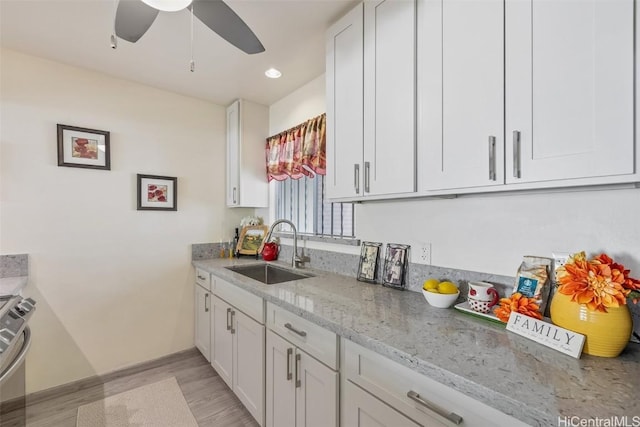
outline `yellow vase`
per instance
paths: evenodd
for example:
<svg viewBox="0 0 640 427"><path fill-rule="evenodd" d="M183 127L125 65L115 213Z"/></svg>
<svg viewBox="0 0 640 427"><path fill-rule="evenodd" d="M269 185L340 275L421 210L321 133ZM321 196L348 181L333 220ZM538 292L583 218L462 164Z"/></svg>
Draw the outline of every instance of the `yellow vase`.
<svg viewBox="0 0 640 427"><path fill-rule="evenodd" d="M603 357L617 357L627 345L631 335L633 323L629 309L626 305L615 308L607 308L607 313L589 310L585 304L580 304L571 301L571 297L557 292L552 299L550 310L552 322L558 326L582 334L586 336L583 352L591 355Z"/></svg>

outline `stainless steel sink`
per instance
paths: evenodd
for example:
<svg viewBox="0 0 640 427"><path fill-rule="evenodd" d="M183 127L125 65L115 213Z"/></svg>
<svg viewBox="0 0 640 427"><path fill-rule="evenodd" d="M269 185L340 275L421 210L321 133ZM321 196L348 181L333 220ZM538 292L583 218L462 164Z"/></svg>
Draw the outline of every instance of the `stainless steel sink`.
<svg viewBox="0 0 640 427"><path fill-rule="evenodd" d="M313 277L313 275L305 273L299 273L286 269L274 266L270 264L252 264L239 266L225 267L230 270L250 278L261 282L265 284L274 284Z"/></svg>

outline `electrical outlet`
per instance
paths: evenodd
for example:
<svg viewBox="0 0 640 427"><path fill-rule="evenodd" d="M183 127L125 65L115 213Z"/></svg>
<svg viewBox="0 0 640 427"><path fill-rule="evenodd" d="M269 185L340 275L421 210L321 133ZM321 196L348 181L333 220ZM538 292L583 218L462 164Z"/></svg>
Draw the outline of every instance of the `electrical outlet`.
<svg viewBox="0 0 640 427"><path fill-rule="evenodd" d="M420 264L431 265L431 254L432 250L431 247L431 243L419 243L417 246L417 258L416 262Z"/></svg>
<svg viewBox="0 0 640 427"><path fill-rule="evenodd" d="M555 284L556 280L556 272L558 268L565 265L565 264L568 260L570 256L570 254L569 253L561 252L554 252L552 253L553 265L552 276L552 280Z"/></svg>

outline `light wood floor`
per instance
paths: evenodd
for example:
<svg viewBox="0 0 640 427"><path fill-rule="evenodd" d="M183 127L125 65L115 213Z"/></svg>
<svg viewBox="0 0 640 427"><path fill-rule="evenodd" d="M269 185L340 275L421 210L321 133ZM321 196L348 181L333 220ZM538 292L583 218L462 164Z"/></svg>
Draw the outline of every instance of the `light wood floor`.
<svg viewBox="0 0 640 427"><path fill-rule="evenodd" d="M28 397L25 411L14 411L0 416L0 427L75 427L78 407L110 396L171 377L175 377L192 412L200 427L220 426L259 426L203 356L195 348L178 354L107 376L102 380L95 380L93 385L82 384L64 386L54 395L43 393Z"/></svg>

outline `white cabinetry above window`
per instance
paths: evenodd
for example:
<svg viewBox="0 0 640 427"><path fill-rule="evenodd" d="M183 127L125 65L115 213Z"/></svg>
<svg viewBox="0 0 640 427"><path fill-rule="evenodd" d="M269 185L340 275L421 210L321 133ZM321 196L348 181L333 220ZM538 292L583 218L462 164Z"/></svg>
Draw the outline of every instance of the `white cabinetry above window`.
<svg viewBox="0 0 640 427"><path fill-rule="evenodd" d="M236 100L227 109L227 180L226 193L227 207L268 207L268 185L266 175L265 141L268 135L268 107L243 100Z"/></svg>
<svg viewBox="0 0 640 427"><path fill-rule="evenodd" d="M359 5L332 26L327 34L327 196L332 199L355 200L414 193L415 189L415 77L416 7L415 0L371 0Z"/></svg>

